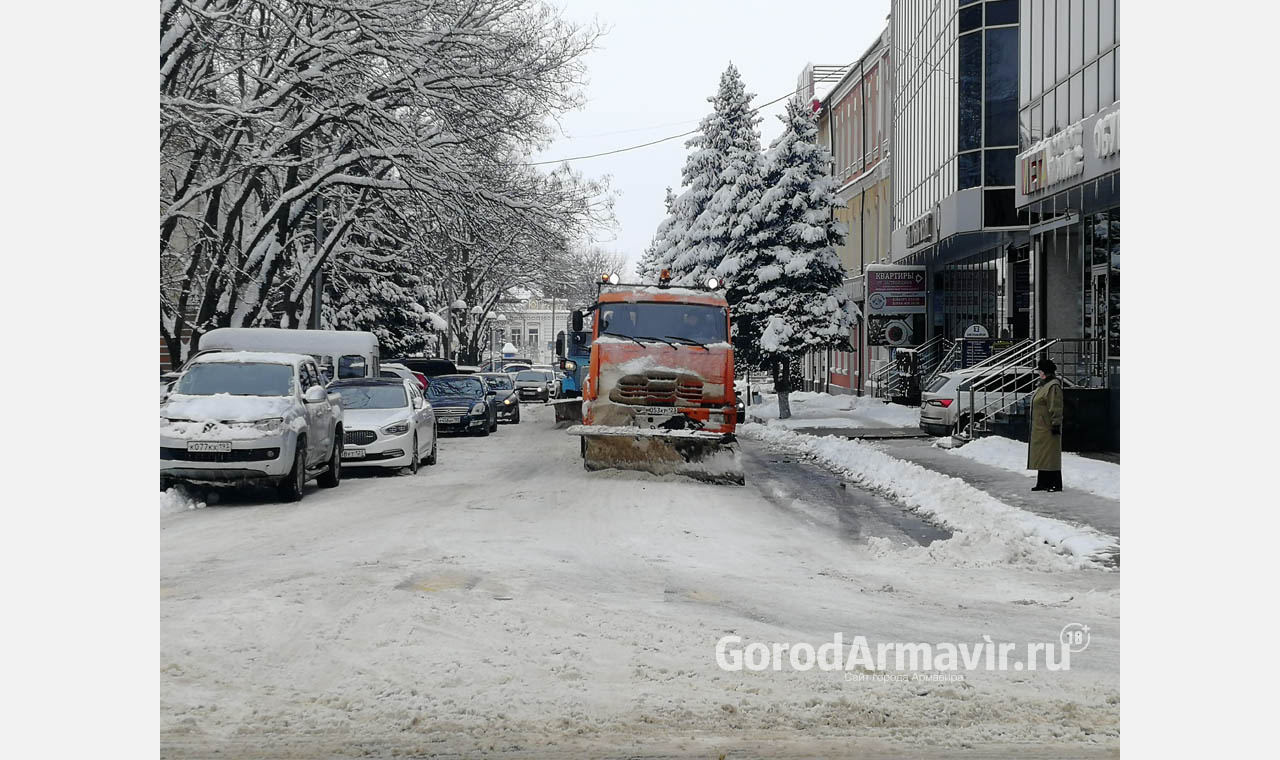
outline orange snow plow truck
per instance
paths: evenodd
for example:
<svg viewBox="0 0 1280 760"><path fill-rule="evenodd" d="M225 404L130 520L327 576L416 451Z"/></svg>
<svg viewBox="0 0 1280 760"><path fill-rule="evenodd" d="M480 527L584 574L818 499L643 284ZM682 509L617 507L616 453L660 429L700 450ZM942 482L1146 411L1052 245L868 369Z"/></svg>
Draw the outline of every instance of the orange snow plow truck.
<svg viewBox="0 0 1280 760"><path fill-rule="evenodd" d="M665 270L657 286L620 284L617 275L602 276L594 311L590 369L583 386L583 424L568 428L567 433L581 436L581 450L586 470L613 468L645 471L656 474L676 473L715 483L745 483L735 433L740 413L734 390L734 355L730 340L730 311L717 279L708 279L705 289L671 287Z"/></svg>

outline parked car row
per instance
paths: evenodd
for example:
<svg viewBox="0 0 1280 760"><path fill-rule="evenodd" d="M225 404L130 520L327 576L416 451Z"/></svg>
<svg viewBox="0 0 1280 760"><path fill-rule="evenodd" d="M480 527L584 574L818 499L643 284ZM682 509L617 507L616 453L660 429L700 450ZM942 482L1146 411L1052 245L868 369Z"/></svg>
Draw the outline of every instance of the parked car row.
<svg viewBox="0 0 1280 760"><path fill-rule="evenodd" d="M271 352L256 348L263 336L250 332L252 350L234 350L234 345L200 352L180 370L162 377L160 475L162 490L180 482L215 485L257 483L274 487L286 502L301 499L304 485L314 478L322 488L337 487L344 467L376 467L418 473L420 466L437 464L440 434L448 433L487 436L497 431L499 423L519 424L521 396L546 400L553 374L541 371L467 373L446 360L410 357L379 363L375 352L365 354L367 361L340 361L347 356L331 335L323 338L339 358L339 379L331 379L314 354ZM513 376L532 373L522 384L533 392L521 393ZM293 331L301 341L307 331Z"/></svg>

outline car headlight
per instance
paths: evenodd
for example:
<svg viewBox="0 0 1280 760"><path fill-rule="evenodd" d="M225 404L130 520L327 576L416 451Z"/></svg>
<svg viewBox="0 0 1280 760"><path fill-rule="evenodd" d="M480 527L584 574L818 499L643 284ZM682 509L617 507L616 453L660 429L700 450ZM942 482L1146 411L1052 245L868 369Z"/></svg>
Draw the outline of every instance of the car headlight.
<svg viewBox="0 0 1280 760"><path fill-rule="evenodd" d="M407 433L409 428L409 424L407 421L403 421L386 426L381 429L381 432L390 436L395 436Z"/></svg>
<svg viewBox="0 0 1280 760"><path fill-rule="evenodd" d="M471 410L471 414L484 414L487 408L485 403L483 401L475 403Z"/></svg>
<svg viewBox="0 0 1280 760"><path fill-rule="evenodd" d="M256 429L264 432L271 433L280 432L283 428L283 417L274 417L254 421L250 424Z"/></svg>
<svg viewBox="0 0 1280 760"><path fill-rule="evenodd" d="M505 398L502 403L505 405L510 405L513 403L513 399L510 397Z"/></svg>

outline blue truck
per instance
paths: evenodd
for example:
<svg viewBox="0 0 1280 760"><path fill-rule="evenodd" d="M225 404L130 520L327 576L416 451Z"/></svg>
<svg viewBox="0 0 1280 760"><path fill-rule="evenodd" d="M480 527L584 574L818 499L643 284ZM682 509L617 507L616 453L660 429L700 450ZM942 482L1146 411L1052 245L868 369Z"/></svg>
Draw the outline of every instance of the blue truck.
<svg viewBox="0 0 1280 760"><path fill-rule="evenodd" d="M585 316L582 311L573 311L571 318L571 330L556 337L557 365L561 371L558 399L550 403L555 409L556 422L582 422L582 393L583 381L588 375L592 338L592 331L584 326Z"/></svg>

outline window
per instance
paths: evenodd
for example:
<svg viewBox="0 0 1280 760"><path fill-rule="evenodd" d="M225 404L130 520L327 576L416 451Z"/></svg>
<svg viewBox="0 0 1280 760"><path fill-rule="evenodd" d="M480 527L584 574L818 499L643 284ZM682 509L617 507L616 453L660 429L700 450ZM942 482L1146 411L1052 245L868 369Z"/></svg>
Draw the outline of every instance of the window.
<svg viewBox="0 0 1280 760"><path fill-rule="evenodd" d="M985 158L984 185L991 186L1014 186L1014 178L1017 149L985 150Z"/></svg>
<svg viewBox="0 0 1280 760"><path fill-rule="evenodd" d="M1043 33L1043 72L1044 90L1050 93L1057 80L1055 68L1056 62L1055 50L1056 40L1056 0L1044 0Z"/></svg>
<svg viewBox="0 0 1280 760"><path fill-rule="evenodd" d="M1084 70L1083 89L1083 115L1087 117L1097 113L1099 109L1098 96L1098 63L1093 63Z"/></svg>
<svg viewBox="0 0 1280 760"><path fill-rule="evenodd" d="M984 190L984 227L994 227L1019 226L1018 217L1015 206L1014 190L1010 189Z"/></svg>
<svg viewBox="0 0 1280 760"><path fill-rule="evenodd" d="M1115 0L1100 0L1099 27L1100 34L1099 51L1105 51L1115 43Z"/></svg>
<svg viewBox="0 0 1280 760"><path fill-rule="evenodd" d="M301 378L304 392L315 386L321 385L320 376L313 363L307 361L301 368Z"/></svg>
<svg viewBox="0 0 1280 760"><path fill-rule="evenodd" d="M1017 145L1016 99L1018 76L1018 33L1014 27L986 30L985 83L985 145L990 146Z"/></svg>
<svg viewBox="0 0 1280 760"><path fill-rule="evenodd" d="M960 9L958 16L958 24L960 33L972 31L981 27L983 22L983 9L982 5L977 5L970 7Z"/></svg>
<svg viewBox="0 0 1280 760"><path fill-rule="evenodd" d="M981 185L982 173L982 151L977 151L959 154L957 158L958 166L958 174L957 191Z"/></svg>
<svg viewBox="0 0 1280 760"><path fill-rule="evenodd" d="M366 363L364 357L357 355L345 355L340 357L337 372L338 379L364 377L366 373Z"/></svg>
<svg viewBox="0 0 1280 760"><path fill-rule="evenodd" d="M1070 81L1069 98L1070 96L1070 119L1071 123L1079 122L1083 117L1082 113L1083 103L1083 73L1077 72Z"/></svg>
<svg viewBox="0 0 1280 760"><path fill-rule="evenodd" d="M1098 13L1098 0L1085 0L1083 12L1083 61L1088 62L1094 60L1098 53L1099 22Z"/></svg>
<svg viewBox="0 0 1280 760"><path fill-rule="evenodd" d="M1042 66L1043 60L1043 26L1044 0L1033 0L1031 16L1031 21L1026 25L1030 27L1030 38L1028 54L1031 60L1030 70L1031 74L1030 97L1034 99L1040 96L1043 92Z"/></svg>
<svg viewBox="0 0 1280 760"><path fill-rule="evenodd" d="M991 26L1018 23L1019 19L1019 12L1017 0L1001 0L986 3L986 25Z"/></svg>
<svg viewBox="0 0 1280 760"><path fill-rule="evenodd" d="M1031 110L1031 139L1032 145L1040 141L1044 136L1042 123L1043 113L1043 107L1041 103L1037 103Z"/></svg>
<svg viewBox="0 0 1280 760"><path fill-rule="evenodd" d="M530 327L528 330L528 345L531 347L536 347L539 342L539 329L536 327Z"/></svg>
<svg viewBox="0 0 1280 760"><path fill-rule="evenodd" d="M1070 37L1069 63L1071 71L1079 71L1083 64L1082 58L1083 46L1083 0L1071 0Z"/></svg>
<svg viewBox="0 0 1280 760"><path fill-rule="evenodd" d="M1109 53L1100 58L1098 90L1099 94L1099 108L1104 108L1115 102L1114 75L1114 53Z"/></svg>
<svg viewBox="0 0 1280 760"><path fill-rule="evenodd" d="M1022 0L1022 14L1024 22L1019 29L1019 45L1020 67L1020 88L1019 101L1020 105L1027 105L1033 96L1030 76L1031 72L1031 34L1032 26L1030 22L1030 8L1031 0Z"/></svg>
<svg viewBox="0 0 1280 760"><path fill-rule="evenodd" d="M1057 87L1055 91L1056 101L1056 106L1055 133L1064 129L1071 123L1069 120L1069 86L1066 82Z"/></svg>
<svg viewBox="0 0 1280 760"><path fill-rule="evenodd" d="M982 33L978 32L960 37L958 42L959 60L959 85L958 150L967 150L981 147L982 91Z"/></svg>
<svg viewBox="0 0 1280 760"><path fill-rule="evenodd" d="M1070 71L1069 65L1070 59L1070 0L1057 0L1057 19L1056 23L1057 41L1057 55L1056 76L1058 80L1066 79Z"/></svg>

